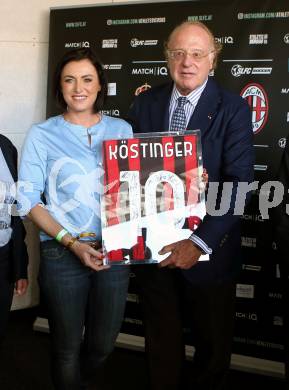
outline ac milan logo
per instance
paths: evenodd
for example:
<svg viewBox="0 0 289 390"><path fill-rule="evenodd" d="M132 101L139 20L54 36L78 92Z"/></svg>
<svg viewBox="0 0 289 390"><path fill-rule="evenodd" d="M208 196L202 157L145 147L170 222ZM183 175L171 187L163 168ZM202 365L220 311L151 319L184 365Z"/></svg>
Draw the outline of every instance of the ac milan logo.
<svg viewBox="0 0 289 390"><path fill-rule="evenodd" d="M252 121L254 135L255 134L259 133L265 125L267 121L269 107L267 94L261 85L256 83L251 83L246 85L241 92L241 96L246 99L251 108L252 114Z"/></svg>
<svg viewBox="0 0 289 390"><path fill-rule="evenodd" d="M145 84L139 87L135 90L135 96L137 96L141 93L151 88L151 86L149 84L145 83Z"/></svg>

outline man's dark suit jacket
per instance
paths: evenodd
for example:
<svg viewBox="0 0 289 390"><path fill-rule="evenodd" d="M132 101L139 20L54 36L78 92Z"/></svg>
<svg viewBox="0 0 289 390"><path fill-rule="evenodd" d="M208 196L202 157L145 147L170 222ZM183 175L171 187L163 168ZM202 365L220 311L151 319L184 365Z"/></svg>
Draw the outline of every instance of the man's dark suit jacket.
<svg viewBox="0 0 289 390"><path fill-rule="evenodd" d="M24 240L26 233L22 222L19 216L12 216L11 221L12 232L12 236L10 241L11 261L11 278L13 282L18 280L27 278L27 270L28 258L26 246ZM0 134L0 147L10 171L14 181L17 182L17 151L9 139L4 136Z"/></svg>
<svg viewBox="0 0 289 390"><path fill-rule="evenodd" d="M203 159L203 166L208 170L209 182L234 182L234 193L238 182L251 182L253 178L253 164L254 160L253 143L253 135L250 108L244 99L219 87L213 79L209 78L206 86L201 96L187 127L190 130L200 129ZM206 215L203 221L195 231L196 235L202 239L213 251L209 261L199 262L189 270L182 271L185 277L195 284L202 283L220 282L233 279L240 267L241 262L240 249L240 217L233 215L234 203L228 213L222 216L214 216ZM169 107L173 83L169 83L151 89L139 95L135 100L128 113L128 120L132 125L135 132L140 133L145 132L168 131L169 127Z"/></svg>

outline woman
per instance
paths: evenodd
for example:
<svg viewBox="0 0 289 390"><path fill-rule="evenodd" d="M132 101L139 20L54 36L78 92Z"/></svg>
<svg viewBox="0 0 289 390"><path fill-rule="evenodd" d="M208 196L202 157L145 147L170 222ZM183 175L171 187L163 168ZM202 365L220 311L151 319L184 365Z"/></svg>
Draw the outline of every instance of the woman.
<svg viewBox="0 0 289 390"><path fill-rule="evenodd" d="M28 283L27 278L27 267L28 259L26 247L24 242L25 232L21 219L17 216L13 216L13 204L15 200L15 186L14 184L17 180L17 150L10 141L4 136L0 134L0 342L2 341L7 324L12 301L14 288L17 295L23 295L26 291Z"/></svg>
<svg viewBox="0 0 289 390"><path fill-rule="evenodd" d="M101 114L107 91L107 85L101 64L90 49L78 49L66 53L57 66L55 74L55 96L63 110L63 114L51 118L40 124L31 127L23 148L20 171L20 180L32 182L33 191L25 194L30 202L29 218L40 228L41 256L39 280L41 290L47 306L50 331L52 338L52 371L55 388L60 390L71 390L83 388L80 372L80 351L84 326L85 330L83 346L85 371L90 371L104 361L112 350L122 321L127 292L129 268L123 266L108 268L102 264L103 254L98 249L101 236L99 197L101 182L101 151L102 141L106 139L127 138L132 136L131 126L123 120L109 117Z"/></svg>

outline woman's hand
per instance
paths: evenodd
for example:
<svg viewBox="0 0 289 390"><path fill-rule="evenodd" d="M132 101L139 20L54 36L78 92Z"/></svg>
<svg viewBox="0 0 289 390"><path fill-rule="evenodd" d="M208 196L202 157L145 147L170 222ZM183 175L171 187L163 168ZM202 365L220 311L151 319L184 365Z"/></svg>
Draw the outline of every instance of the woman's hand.
<svg viewBox="0 0 289 390"><path fill-rule="evenodd" d="M109 268L109 266L103 266L103 260L104 256L101 251L96 250L86 243L76 240L70 246L69 250L71 250L80 260L84 265L91 268L96 271L98 271ZM40 205L37 205L30 211L29 216L34 223L43 231L52 237L55 238L57 235L63 228L58 222L53 219L47 210ZM70 234L65 234L61 240L61 244L66 247L69 243L72 237Z"/></svg>
<svg viewBox="0 0 289 390"><path fill-rule="evenodd" d="M14 291L17 296L21 296L25 294L27 290L28 284L28 280L26 279L20 279L16 281Z"/></svg>
<svg viewBox="0 0 289 390"><path fill-rule="evenodd" d="M80 260L84 265L91 268L96 271L99 271L110 268L109 266L104 266L103 264L103 260L104 256L102 252L93 248L93 247L86 243L78 241L75 241L71 247L70 248L70 249Z"/></svg>

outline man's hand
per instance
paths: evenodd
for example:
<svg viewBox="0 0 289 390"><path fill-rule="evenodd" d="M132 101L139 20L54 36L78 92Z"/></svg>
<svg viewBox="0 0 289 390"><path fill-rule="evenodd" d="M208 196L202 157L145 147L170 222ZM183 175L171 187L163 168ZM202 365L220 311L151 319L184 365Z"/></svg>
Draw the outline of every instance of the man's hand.
<svg viewBox="0 0 289 390"><path fill-rule="evenodd" d="M200 249L189 239L185 239L165 246L159 251L159 254L163 255L169 252L171 252L170 256L169 256L159 264L159 267L164 267L169 266L167 267L173 268L177 267L183 269L188 269L195 265L198 261L202 253Z"/></svg>

